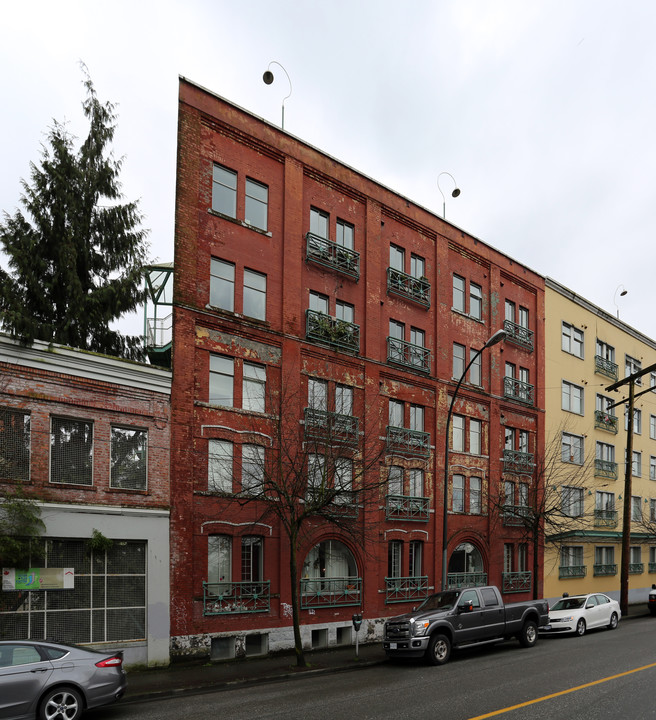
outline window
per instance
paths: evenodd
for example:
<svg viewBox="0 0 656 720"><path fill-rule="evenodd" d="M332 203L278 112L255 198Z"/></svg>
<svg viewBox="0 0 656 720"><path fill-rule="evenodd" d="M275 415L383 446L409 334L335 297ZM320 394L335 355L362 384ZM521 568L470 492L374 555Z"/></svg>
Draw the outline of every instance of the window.
<svg viewBox="0 0 656 720"><path fill-rule="evenodd" d="M24 482L28 482L30 477L30 414L28 413L8 408L0 407L0 479Z"/></svg>
<svg viewBox="0 0 656 720"><path fill-rule="evenodd" d="M480 320L482 319L482 287L470 281L470 304L469 313L471 317Z"/></svg>
<svg viewBox="0 0 656 720"><path fill-rule="evenodd" d="M515 323L516 313L516 308L515 303L511 301L506 299L505 302L505 320L510 322Z"/></svg>
<svg viewBox="0 0 656 720"><path fill-rule="evenodd" d="M512 544L508 543L504 543L504 556L503 573L511 573L513 570L513 560L514 548Z"/></svg>
<svg viewBox="0 0 656 720"><path fill-rule="evenodd" d="M635 477L641 477L641 452L637 451L633 451L632 474ZM625 451L625 464L627 461L626 449Z"/></svg>
<svg viewBox="0 0 656 720"><path fill-rule="evenodd" d="M263 542L261 537L255 536L243 536L241 540L241 582L260 582L263 578Z"/></svg>
<svg viewBox="0 0 656 720"><path fill-rule="evenodd" d="M350 250L354 250L354 226L342 220L338 219L336 225L336 244Z"/></svg>
<svg viewBox="0 0 656 720"><path fill-rule="evenodd" d="M213 439L208 440L208 490L216 492L227 493L233 493L233 444L228 441Z"/></svg>
<svg viewBox="0 0 656 720"><path fill-rule="evenodd" d="M409 496L414 497L423 497L424 493L424 471L421 469L414 468L409 470Z"/></svg>
<svg viewBox="0 0 656 720"><path fill-rule="evenodd" d="M520 452L529 453L529 435L528 431L524 430L519 430L519 437L518 448Z"/></svg>
<svg viewBox="0 0 656 720"><path fill-rule="evenodd" d="M465 346L457 343L453 343L453 370L452 377L455 379L459 379L463 374L465 367Z"/></svg>
<svg viewBox="0 0 656 720"><path fill-rule="evenodd" d="M452 450L456 452L464 452L465 448L465 416L453 415L452 420Z"/></svg>
<svg viewBox="0 0 656 720"><path fill-rule="evenodd" d="M638 521L638 522L642 520L642 498L638 496L631 496L631 520L634 521Z"/></svg>
<svg viewBox="0 0 656 720"><path fill-rule="evenodd" d="M261 320L266 320L266 294L267 276L251 270L245 269L244 274L243 301L243 315Z"/></svg>
<svg viewBox="0 0 656 720"><path fill-rule="evenodd" d="M656 439L656 416L654 415L650 415L650 438L652 439Z"/></svg>
<svg viewBox="0 0 656 720"><path fill-rule="evenodd" d="M388 495L403 495L403 468L399 466L390 466L388 476Z"/></svg>
<svg viewBox="0 0 656 720"><path fill-rule="evenodd" d="M50 483L67 483L90 486L93 484L93 426L91 422L65 418L51 417L50 444Z"/></svg>
<svg viewBox="0 0 656 720"><path fill-rule="evenodd" d="M516 434L517 433L516 429L509 427L505 427L505 437L504 448L508 450L515 450Z"/></svg>
<svg viewBox="0 0 656 720"><path fill-rule="evenodd" d="M568 382L564 381L562 383L562 410L578 414L583 416L583 388Z"/></svg>
<svg viewBox="0 0 656 720"><path fill-rule="evenodd" d="M351 416L353 415L353 388L351 387L337 384L335 388L335 412L342 415Z"/></svg>
<svg viewBox="0 0 656 720"><path fill-rule="evenodd" d="M336 491L341 494L347 494L351 492L353 488L353 461L349 458L339 457L335 459L335 467L334 486ZM348 499L347 497L343 497L342 500Z"/></svg>
<svg viewBox="0 0 656 720"><path fill-rule="evenodd" d="M615 446L610 444L597 441L596 446L596 459L601 460L607 462L615 462Z"/></svg>
<svg viewBox="0 0 656 720"><path fill-rule="evenodd" d="M520 382L527 384L529 384L529 369L521 367L519 369L519 378Z"/></svg>
<svg viewBox="0 0 656 720"><path fill-rule="evenodd" d="M625 355L625 377L628 377L641 370L641 361L638 360L628 355ZM635 382L636 385L642 385L642 378L638 378Z"/></svg>
<svg viewBox="0 0 656 720"><path fill-rule="evenodd" d="M615 564L614 546L597 546L595 549L595 565L602 566L609 566Z"/></svg>
<svg viewBox="0 0 656 720"><path fill-rule="evenodd" d="M319 293L310 290L309 297L309 309L315 312L319 312L324 314L328 314L328 297Z"/></svg>
<svg viewBox="0 0 656 720"><path fill-rule="evenodd" d="M394 245L390 245L390 267L401 272L405 272L405 251L401 248Z"/></svg>
<svg viewBox="0 0 656 720"><path fill-rule="evenodd" d="M655 522L656 520L656 500L652 499L650 499L650 511L649 518L650 522Z"/></svg>
<svg viewBox="0 0 656 720"><path fill-rule="evenodd" d="M218 164L214 164L213 169L212 210L232 218L236 218L237 180L237 173Z"/></svg>
<svg viewBox="0 0 656 720"><path fill-rule="evenodd" d="M389 426L401 428L404 427L404 403L398 400L390 399L389 402Z"/></svg>
<svg viewBox="0 0 656 720"><path fill-rule="evenodd" d="M482 362L481 364L482 357L481 353L473 348L470 348L470 359L471 363L469 373L469 382L473 385L480 387L482 384Z"/></svg>
<svg viewBox="0 0 656 720"><path fill-rule="evenodd" d="M633 430L633 434L641 434L641 410L634 407ZM625 430L629 431L628 430L628 407L625 411Z"/></svg>
<svg viewBox="0 0 656 720"><path fill-rule="evenodd" d="M630 565L640 565L642 561L641 558L641 546L631 546L630 549L630 558L629 556Z"/></svg>
<svg viewBox="0 0 656 720"><path fill-rule="evenodd" d="M563 432L561 445L562 453L561 457L563 462L572 463L579 465L583 465L583 437Z"/></svg>
<svg viewBox="0 0 656 720"><path fill-rule="evenodd" d="M515 379L516 375L516 367L513 363L507 362L505 364L505 377Z"/></svg>
<svg viewBox="0 0 656 720"><path fill-rule="evenodd" d="M147 431L133 428L111 426L110 487L134 490L147 490Z"/></svg>
<svg viewBox="0 0 656 720"><path fill-rule="evenodd" d="M528 508L529 490L529 484L520 481L517 488L518 492L517 505L523 508Z"/></svg>
<svg viewBox="0 0 656 720"><path fill-rule="evenodd" d="M390 343L389 348L389 358L391 361L404 362L404 354L403 343L405 335L405 326L403 323L390 319L389 324L389 337L393 340L400 341Z"/></svg>
<svg viewBox="0 0 656 720"><path fill-rule="evenodd" d="M266 377L266 367L244 361L243 366L242 397L242 405L243 409L261 413L265 413Z"/></svg>
<svg viewBox="0 0 656 720"><path fill-rule="evenodd" d="M208 590L212 594L227 594L231 592L232 572L232 537L225 535L210 535L208 538L208 583L216 584ZM223 587L218 583L226 583Z"/></svg>
<svg viewBox="0 0 656 720"><path fill-rule="evenodd" d="M313 495L319 493L326 488L325 467L325 459L323 455L309 454L308 457L308 498L311 499Z"/></svg>
<svg viewBox="0 0 656 720"><path fill-rule="evenodd" d="M245 444L242 447L242 492L249 494L261 494L264 489L264 474L265 448L259 445Z"/></svg>
<svg viewBox="0 0 656 720"><path fill-rule="evenodd" d="M469 450L470 454L481 455L481 432L482 424L480 420L470 419L469 424Z"/></svg>
<svg viewBox="0 0 656 720"><path fill-rule="evenodd" d="M469 514L481 514L482 510L482 479L479 477L470 477L469 498Z"/></svg>
<svg viewBox="0 0 656 720"><path fill-rule="evenodd" d="M322 211L311 207L310 214L310 232L320 237L327 239L329 238L329 215Z"/></svg>
<svg viewBox="0 0 656 720"><path fill-rule="evenodd" d="M610 362L614 363L615 359L615 352L614 348L601 340L597 339L596 344L596 354L601 358Z"/></svg>
<svg viewBox="0 0 656 720"><path fill-rule="evenodd" d="M466 311L465 304L465 279L459 276L454 274L453 279L453 309L464 313Z"/></svg>
<svg viewBox="0 0 656 720"><path fill-rule="evenodd" d="M453 481L452 504L452 512L457 513L464 513L464 476L459 474L454 474L452 479Z"/></svg>
<svg viewBox="0 0 656 720"><path fill-rule="evenodd" d="M411 257L411 269L410 273L413 278L420 279L425 277L425 261L422 257L412 254Z"/></svg>
<svg viewBox="0 0 656 720"><path fill-rule="evenodd" d="M213 405L219 405L229 407L233 407L234 365L234 359L223 356L214 354L210 354L209 385L209 403Z"/></svg>
<svg viewBox="0 0 656 720"><path fill-rule="evenodd" d="M561 549L561 567L572 568L578 568L583 566L583 546L563 546Z"/></svg>
<svg viewBox="0 0 656 720"><path fill-rule="evenodd" d="M340 301L336 301L336 319L346 322L350 323L354 323L354 306L350 304Z"/></svg>
<svg viewBox="0 0 656 720"><path fill-rule="evenodd" d="M268 187L254 180L247 178L245 186L245 222L267 232L268 191Z"/></svg>
<svg viewBox="0 0 656 720"><path fill-rule="evenodd" d="M328 382L311 378L308 381L308 404L311 409L326 411L328 406Z"/></svg>
<svg viewBox="0 0 656 720"><path fill-rule="evenodd" d="M388 545L388 566L387 577L392 578L398 578L402 577L402 551L403 545L402 541L396 540L391 540Z"/></svg>
<svg viewBox="0 0 656 720"><path fill-rule="evenodd" d="M227 311L234 312L234 307L235 264L231 263L215 258L211 258L210 281L210 305Z"/></svg>
<svg viewBox="0 0 656 720"><path fill-rule="evenodd" d="M649 479L652 480L656 480L656 457L652 456L650 456L650 464Z"/></svg>
<svg viewBox="0 0 656 720"><path fill-rule="evenodd" d="M568 323L562 321L562 350L566 352L574 355L580 358L584 358L584 335L583 331Z"/></svg>
<svg viewBox="0 0 656 720"><path fill-rule="evenodd" d="M423 406L415 405L413 403L410 407L410 429L414 431L423 432L424 430L424 410Z"/></svg>
<svg viewBox="0 0 656 720"><path fill-rule="evenodd" d="M562 500L561 507L563 514L572 517L578 517L583 515L583 489L569 486L563 486L561 498Z"/></svg>
<svg viewBox="0 0 656 720"><path fill-rule="evenodd" d="M422 576L422 566L423 546L423 542L419 540L414 540L409 543L409 577L417 578Z"/></svg>
<svg viewBox="0 0 656 720"><path fill-rule="evenodd" d="M528 568L528 543L520 543L518 546L518 561L517 570L520 572L526 572Z"/></svg>
<svg viewBox="0 0 656 720"><path fill-rule="evenodd" d="M529 326L529 309L520 306L519 311L519 326L528 330Z"/></svg>

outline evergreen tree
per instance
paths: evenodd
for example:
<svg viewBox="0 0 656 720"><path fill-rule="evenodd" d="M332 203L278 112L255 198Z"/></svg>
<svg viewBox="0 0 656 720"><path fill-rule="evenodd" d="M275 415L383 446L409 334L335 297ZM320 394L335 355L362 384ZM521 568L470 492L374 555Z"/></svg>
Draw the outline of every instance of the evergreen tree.
<svg viewBox="0 0 656 720"><path fill-rule="evenodd" d="M116 127L115 105L98 101L92 81L83 65L87 96L82 106L89 123L88 136L77 151L72 136L64 125L55 120L47 135L39 165L30 164L31 182L22 181L21 207L11 216L5 212L0 227L0 241L7 256L10 272L0 269L0 320L4 331L26 344L38 339L102 353L140 359L143 354L141 336L127 336L109 327L110 323L126 313L135 310L143 299L142 269L145 264L148 246L137 201L125 204L118 179L123 159L115 159L109 149Z"/></svg>

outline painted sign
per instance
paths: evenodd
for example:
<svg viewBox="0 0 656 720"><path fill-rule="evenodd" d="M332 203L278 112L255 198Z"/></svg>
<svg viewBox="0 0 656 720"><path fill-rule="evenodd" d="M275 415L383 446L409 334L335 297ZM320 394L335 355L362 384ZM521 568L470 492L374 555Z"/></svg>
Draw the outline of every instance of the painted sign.
<svg viewBox="0 0 656 720"><path fill-rule="evenodd" d="M11 568L2 568L2 591L23 590L51 590L74 589L74 568L30 568L26 570Z"/></svg>

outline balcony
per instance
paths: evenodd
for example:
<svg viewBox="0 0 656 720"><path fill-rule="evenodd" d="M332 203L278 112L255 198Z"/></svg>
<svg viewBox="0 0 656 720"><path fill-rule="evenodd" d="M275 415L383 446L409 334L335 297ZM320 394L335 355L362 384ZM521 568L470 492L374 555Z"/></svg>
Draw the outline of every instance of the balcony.
<svg viewBox="0 0 656 720"><path fill-rule="evenodd" d="M385 578L385 603L388 604L419 600L424 600L428 595L428 576L412 577Z"/></svg>
<svg viewBox="0 0 656 720"><path fill-rule="evenodd" d="M360 345L360 327L356 324L335 318L320 312L307 309L306 314L306 339L326 344L336 348L358 353Z"/></svg>
<svg viewBox="0 0 656 720"><path fill-rule="evenodd" d="M516 400L527 405L534 405L534 385L516 379L511 377L504 377L504 397Z"/></svg>
<svg viewBox="0 0 656 720"><path fill-rule="evenodd" d="M360 275L359 266L359 253L336 243L309 232L306 235L306 260L311 261L322 266L333 270L347 276L358 280Z"/></svg>
<svg viewBox="0 0 656 720"><path fill-rule="evenodd" d="M534 470L533 455L534 454L525 452L512 450L508 449L504 449L503 456L504 472L511 473L521 473L532 474Z"/></svg>
<svg viewBox="0 0 656 720"><path fill-rule="evenodd" d="M304 434L306 440L310 439L343 445L354 446L358 445L358 417L306 407L305 414Z"/></svg>
<svg viewBox="0 0 656 720"><path fill-rule="evenodd" d="M618 512L615 510L594 509L594 527L614 528L617 527L618 517Z"/></svg>
<svg viewBox="0 0 656 720"><path fill-rule="evenodd" d="M529 571L524 571L520 572L504 572L502 575L502 593L510 593L527 592L531 590L532 584L532 573Z"/></svg>
<svg viewBox="0 0 656 720"><path fill-rule="evenodd" d="M479 587L488 585L487 573L481 572L472 572L470 573L449 573L447 576L447 589L458 589L470 587Z"/></svg>
<svg viewBox="0 0 656 720"><path fill-rule="evenodd" d="M529 522L531 518L530 508L525 505L504 505L502 510L503 524L506 526L525 526L527 522Z"/></svg>
<svg viewBox="0 0 656 720"><path fill-rule="evenodd" d="M642 574L644 571L644 564L642 563L629 563L629 571L628 569L629 574Z"/></svg>
<svg viewBox="0 0 656 720"><path fill-rule="evenodd" d="M534 332L509 320L504 320L504 325L503 329L507 332L506 340L532 352L534 348Z"/></svg>
<svg viewBox="0 0 656 720"><path fill-rule="evenodd" d="M594 564L593 567L593 576L612 576L617 574L617 564Z"/></svg>
<svg viewBox="0 0 656 720"><path fill-rule="evenodd" d="M429 374L431 357L430 352L427 348L410 343L396 338L387 337L387 361Z"/></svg>
<svg viewBox="0 0 656 720"><path fill-rule="evenodd" d="M559 579L579 578L586 577L587 569L585 565L571 565L567 566L559 566Z"/></svg>
<svg viewBox="0 0 656 720"><path fill-rule="evenodd" d="M612 461L603 460L599 459L595 459L594 468L594 473L595 477L605 478L607 479L616 480L618 476L617 469L617 463Z"/></svg>
<svg viewBox="0 0 656 720"><path fill-rule="evenodd" d="M607 412L599 410L595 410L594 416L595 420L595 428L602 429L612 433L617 434L618 430L618 417Z"/></svg>
<svg viewBox="0 0 656 720"><path fill-rule="evenodd" d="M603 375L613 380L618 380L618 366L617 364L598 355L595 355L595 373Z"/></svg>
<svg viewBox="0 0 656 720"><path fill-rule="evenodd" d="M386 519L391 520L404 520L426 522L429 520L430 512L430 499L427 497L420 497L396 495L386 495Z"/></svg>
<svg viewBox="0 0 656 720"><path fill-rule="evenodd" d="M387 452L413 456L430 456L430 438L429 433L421 431L391 426L387 426L386 446Z"/></svg>
<svg viewBox="0 0 656 720"><path fill-rule="evenodd" d="M305 578L300 580L301 602L301 609L309 609L324 607L360 606L361 602L362 579L354 577L340 577L338 578Z"/></svg>
<svg viewBox="0 0 656 720"><path fill-rule="evenodd" d="M203 582L203 615L208 616L213 615L244 614L270 611L270 580L253 582L227 582L215 583Z"/></svg>
<svg viewBox="0 0 656 720"><path fill-rule="evenodd" d="M430 307L430 284L426 278L416 278L401 271L390 267L387 268L387 290L389 294L394 294L414 302L427 308Z"/></svg>

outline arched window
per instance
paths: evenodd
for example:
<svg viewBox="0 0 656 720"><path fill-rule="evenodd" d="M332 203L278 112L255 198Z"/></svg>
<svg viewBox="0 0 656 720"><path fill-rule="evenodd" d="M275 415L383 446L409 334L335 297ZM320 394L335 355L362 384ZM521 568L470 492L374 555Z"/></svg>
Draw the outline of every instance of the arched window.
<svg viewBox="0 0 656 720"><path fill-rule="evenodd" d="M341 542L334 540L328 540L315 545L310 551L306 557L303 568L302 576L309 579L328 578L357 578L357 566L351 551Z"/></svg>
<svg viewBox="0 0 656 720"><path fill-rule="evenodd" d="M471 543L466 542L459 545L452 553L449 562L448 570L449 574L481 574L485 573L483 559L479 550Z"/></svg>

